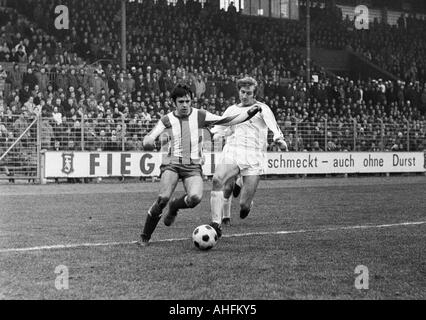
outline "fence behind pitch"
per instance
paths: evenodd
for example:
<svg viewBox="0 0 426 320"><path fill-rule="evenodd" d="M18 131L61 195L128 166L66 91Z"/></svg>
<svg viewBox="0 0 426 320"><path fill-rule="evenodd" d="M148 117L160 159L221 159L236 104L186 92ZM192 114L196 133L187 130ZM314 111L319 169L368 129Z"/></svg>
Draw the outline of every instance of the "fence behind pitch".
<svg viewBox="0 0 426 320"><path fill-rule="evenodd" d="M0 179L5 178L14 181L14 179L28 179L32 181L38 178L39 168L39 143L40 139L39 134L40 132L38 126L40 122L36 117L30 117L25 114L17 116L10 116L5 118L5 122L0 124L0 171L4 175L0 175Z"/></svg>
<svg viewBox="0 0 426 320"><path fill-rule="evenodd" d="M128 119L123 117L95 118L91 119L78 117L57 119L27 117L22 115L9 117L1 124L0 165L0 179L32 179L39 178L40 166L40 154L42 150L55 151L143 151L142 141L144 136L152 129L156 121L137 118ZM300 152L307 151L326 151L330 152L349 151L377 152L382 151L424 151L426 144L426 121L421 121L397 123L359 123L355 121L336 124L325 120L316 122L304 122L284 121L278 122L288 143L290 151ZM211 140L209 134L204 134L205 141L204 150L208 152L220 151L225 140L215 142ZM166 139L157 139L157 151L161 148L162 144L168 143ZM276 150L272 143L272 136L269 132L270 151Z"/></svg>

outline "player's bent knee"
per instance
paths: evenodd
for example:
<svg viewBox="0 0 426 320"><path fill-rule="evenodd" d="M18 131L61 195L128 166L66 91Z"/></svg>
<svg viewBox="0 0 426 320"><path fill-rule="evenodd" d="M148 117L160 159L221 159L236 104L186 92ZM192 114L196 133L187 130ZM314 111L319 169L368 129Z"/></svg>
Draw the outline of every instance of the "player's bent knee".
<svg viewBox="0 0 426 320"><path fill-rule="evenodd" d="M231 195L233 190L228 188L225 188L224 191L224 198L228 199L228 197L229 199Z"/></svg>
<svg viewBox="0 0 426 320"><path fill-rule="evenodd" d="M160 195L157 200L157 203L161 209L164 209L167 205L167 204L169 201L169 197L165 196L162 196Z"/></svg>
<svg viewBox="0 0 426 320"><path fill-rule="evenodd" d="M201 201L202 200L202 196L200 195L189 195L187 199L187 204L189 208L193 208L198 205Z"/></svg>
<svg viewBox="0 0 426 320"><path fill-rule="evenodd" d="M234 187L234 183L227 183L224 187L223 189L224 193L224 197L227 198L229 198L232 193Z"/></svg>
<svg viewBox="0 0 426 320"><path fill-rule="evenodd" d="M222 190L224 184L223 179L223 178L216 176L214 176L212 180L212 186L213 190L218 191Z"/></svg>

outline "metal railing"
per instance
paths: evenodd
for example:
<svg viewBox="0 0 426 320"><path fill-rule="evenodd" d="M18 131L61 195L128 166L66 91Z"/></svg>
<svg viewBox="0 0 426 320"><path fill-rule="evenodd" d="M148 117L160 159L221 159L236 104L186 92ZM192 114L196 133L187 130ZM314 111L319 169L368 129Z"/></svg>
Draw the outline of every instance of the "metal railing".
<svg viewBox="0 0 426 320"><path fill-rule="evenodd" d="M343 123L335 123L325 120L316 122L278 121L281 129L289 145L291 151L423 151L426 147L426 122L386 123L381 122L371 123L359 123L355 121ZM84 119L69 120L58 123L52 118L41 118L42 128L46 128L42 133L42 148L47 149L93 151L93 150L114 151L124 151L143 150L142 145L143 138L153 127L157 120L147 120L139 118L109 117L99 119L95 118L89 119L85 117ZM272 136L270 132L268 142L272 145Z"/></svg>
<svg viewBox="0 0 426 320"><path fill-rule="evenodd" d="M123 117L93 118L89 119L87 116L70 118L29 116L23 114L6 117L0 125L0 179L24 179L33 180L39 178L40 164L40 152L44 151L143 151L142 141L144 136L152 129L157 120L148 120L136 117L131 119ZM289 147L289 151L297 152L312 151L340 152L351 151L359 152L398 151L426 151L426 121L419 121L400 123L385 123L381 121L373 123L358 123L354 121L343 123L336 123L325 120L314 122L301 122L288 120L278 122ZM204 134L204 147L205 152L221 151L225 138L221 141L212 141L210 136ZM160 137L157 141L156 150L160 150L168 142ZM268 134L269 151L277 151L272 140L272 133Z"/></svg>
<svg viewBox="0 0 426 320"><path fill-rule="evenodd" d="M0 123L0 178L8 178L10 182L14 182L15 178L19 179L23 178L33 182L39 177L39 171L40 165L39 161L41 134L40 122L38 118L28 116L24 114L17 116L10 116L5 119L5 122Z"/></svg>
<svg viewBox="0 0 426 320"><path fill-rule="evenodd" d="M371 152L384 151L424 151L426 148L426 122L414 121L416 122L394 123L385 123L381 121L373 123L359 123L355 120L348 122L336 123L325 120L315 122L278 121L288 143L290 151L367 151Z"/></svg>
<svg viewBox="0 0 426 320"><path fill-rule="evenodd" d="M46 150L89 151L142 151L142 139L153 127L156 122L139 119L127 119L122 117L116 118L111 117L105 118L88 118L72 120L73 119L62 119L46 118L41 118L42 128L45 128L45 132L42 136L42 148Z"/></svg>

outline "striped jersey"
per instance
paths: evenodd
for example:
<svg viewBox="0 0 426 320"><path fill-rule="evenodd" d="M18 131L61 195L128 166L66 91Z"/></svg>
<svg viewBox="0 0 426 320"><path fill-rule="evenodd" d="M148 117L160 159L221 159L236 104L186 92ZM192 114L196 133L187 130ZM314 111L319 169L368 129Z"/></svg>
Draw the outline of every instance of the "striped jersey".
<svg viewBox="0 0 426 320"><path fill-rule="evenodd" d="M248 117L243 115L248 113L244 112L225 118L200 109L192 108L190 114L184 117L179 117L175 112L171 112L161 118L154 128L149 134L154 140L163 133L169 142L166 156L163 155L163 163L172 164L200 164L202 159L202 145L203 139L207 134L210 139L210 133L202 130L213 124L219 122L223 124L235 122ZM163 140L164 136L159 139Z"/></svg>

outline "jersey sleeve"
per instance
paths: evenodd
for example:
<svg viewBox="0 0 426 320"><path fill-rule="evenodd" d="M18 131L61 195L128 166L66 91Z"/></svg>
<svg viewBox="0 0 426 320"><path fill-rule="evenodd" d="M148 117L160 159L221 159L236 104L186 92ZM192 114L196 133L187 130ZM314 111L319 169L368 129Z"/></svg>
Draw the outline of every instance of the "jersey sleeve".
<svg viewBox="0 0 426 320"><path fill-rule="evenodd" d="M221 120L222 118L222 116L219 116L211 113L207 111L205 111L205 115L204 126L207 127L213 125L217 122Z"/></svg>
<svg viewBox="0 0 426 320"><path fill-rule="evenodd" d="M155 139L168 128L170 127L170 122L167 115L165 116L163 116L157 123L148 135L152 138Z"/></svg>
<svg viewBox="0 0 426 320"><path fill-rule="evenodd" d="M228 128L227 126L219 125L214 125L212 129L210 130L212 134L215 134L226 135L226 132ZM232 107L228 107L223 114L222 117L226 117L230 115L231 111L230 112L231 108Z"/></svg>
<svg viewBox="0 0 426 320"><path fill-rule="evenodd" d="M273 133L273 140L275 141L280 138L284 139L283 133L282 132L277 123L274 115L270 108L266 105L262 103L262 115L266 125Z"/></svg>
<svg viewBox="0 0 426 320"><path fill-rule="evenodd" d="M228 136L231 135L234 131L234 127L232 126L227 126L229 127L223 126L215 126L209 131L214 135L224 136Z"/></svg>
<svg viewBox="0 0 426 320"><path fill-rule="evenodd" d="M206 112L205 126L216 125L229 126L238 124L246 121L252 118L256 113L260 111L260 109L254 110L252 108L248 110L242 110L240 113L232 115L233 114L227 115L219 116ZM255 106L254 104L253 107Z"/></svg>

